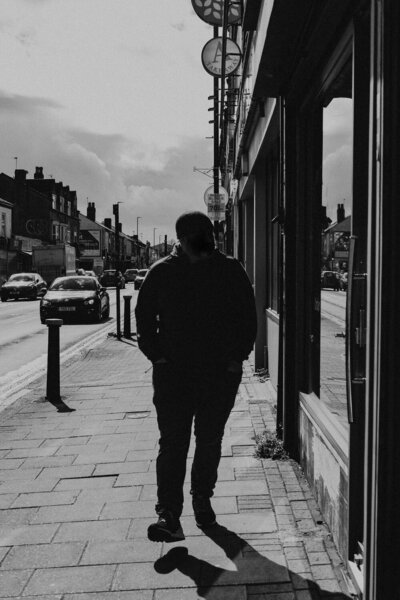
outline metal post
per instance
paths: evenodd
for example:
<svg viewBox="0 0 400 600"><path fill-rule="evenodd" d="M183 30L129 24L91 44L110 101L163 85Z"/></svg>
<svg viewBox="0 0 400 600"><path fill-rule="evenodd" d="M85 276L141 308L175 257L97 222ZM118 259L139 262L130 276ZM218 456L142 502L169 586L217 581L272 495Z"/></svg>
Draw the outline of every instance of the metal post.
<svg viewBox="0 0 400 600"><path fill-rule="evenodd" d="M125 295L123 296L124 300L124 329L123 336L126 338L130 338L132 337L131 328L131 313L130 304L132 296L130 295Z"/></svg>
<svg viewBox="0 0 400 600"><path fill-rule="evenodd" d="M115 217L115 233L116 263L116 272L120 272L120 247L119 224L119 203L113 205L113 213ZM117 328L116 335L119 340L121 337L120 312L120 287L119 282L116 277L116 322Z"/></svg>
<svg viewBox="0 0 400 600"><path fill-rule="evenodd" d="M58 409L58 412L71 412L76 409L69 408L62 400L60 394L60 329L63 324L63 319L46 319L46 324L48 327L48 348L47 371L47 376L46 399Z"/></svg>
<svg viewBox="0 0 400 600"><path fill-rule="evenodd" d="M214 191L214 198L216 199L219 192L219 81L218 77L214 77L213 95L214 117L213 137L214 137L213 177ZM218 243L219 221L214 221L214 231L216 240ZM218 36L218 27L214 25L213 32L216 39Z"/></svg>

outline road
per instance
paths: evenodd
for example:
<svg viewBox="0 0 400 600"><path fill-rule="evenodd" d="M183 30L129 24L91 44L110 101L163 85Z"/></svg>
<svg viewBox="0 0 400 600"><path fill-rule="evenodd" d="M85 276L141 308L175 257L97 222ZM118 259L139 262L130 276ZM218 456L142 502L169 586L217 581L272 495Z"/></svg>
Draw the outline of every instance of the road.
<svg viewBox="0 0 400 600"><path fill-rule="evenodd" d="M42 325L39 318L39 301L20 300L0 303L0 388L12 378L14 373L18 378L44 360L47 355L48 329L46 325ZM111 331L116 330L116 293L114 288L108 288L111 310L109 319L100 323L65 323L62 327L60 333L60 349L63 353L73 346L82 342L102 331ZM125 290L121 290L121 330L123 326L124 295L132 295L131 308L133 309L136 299L137 293L133 288L133 284L128 284Z"/></svg>
<svg viewBox="0 0 400 600"><path fill-rule="evenodd" d="M337 292L332 290L323 289L321 292L321 317L331 321L340 327L345 328L346 312L346 300L347 294L342 291Z"/></svg>

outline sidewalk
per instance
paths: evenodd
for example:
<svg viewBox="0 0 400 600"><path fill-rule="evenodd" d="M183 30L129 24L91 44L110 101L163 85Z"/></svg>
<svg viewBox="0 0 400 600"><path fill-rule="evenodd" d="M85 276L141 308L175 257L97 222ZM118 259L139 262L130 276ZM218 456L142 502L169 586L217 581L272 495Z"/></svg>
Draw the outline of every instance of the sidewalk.
<svg viewBox="0 0 400 600"><path fill-rule="evenodd" d="M344 600L349 597L342 575L340 560L308 487L296 463L255 459L253 435L267 428L274 429L274 395L271 386L254 377L248 362L235 407L227 425L218 482L213 502L219 525L206 533L195 527L187 486L182 524L187 540L172 545L152 543L146 537L147 526L154 520L155 487L155 460L157 453L157 426L153 408L150 365L133 342L108 338L83 358L62 366L61 391L64 401L77 411L63 415L44 400L45 383L44 378L31 386L29 394L0 413L0 598L20 598L42 600L190 600L200 598L216 600Z"/></svg>

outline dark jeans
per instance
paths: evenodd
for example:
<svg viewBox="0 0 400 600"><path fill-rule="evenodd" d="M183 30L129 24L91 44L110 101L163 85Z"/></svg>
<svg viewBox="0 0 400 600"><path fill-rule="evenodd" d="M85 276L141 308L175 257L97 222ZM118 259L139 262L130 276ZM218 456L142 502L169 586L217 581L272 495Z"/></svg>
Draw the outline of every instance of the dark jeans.
<svg viewBox="0 0 400 600"><path fill-rule="evenodd" d="M242 374L229 372L225 368L203 369L180 367L167 363L154 365L153 371L154 401L160 434L159 449L156 466L158 495L157 513L164 509L171 510L178 518L181 514L183 506L183 487L186 471L187 455L190 443L192 424L194 419L194 431L196 443L191 473L191 493L211 498L216 483L218 466L220 461L222 440L226 422L233 407Z"/></svg>

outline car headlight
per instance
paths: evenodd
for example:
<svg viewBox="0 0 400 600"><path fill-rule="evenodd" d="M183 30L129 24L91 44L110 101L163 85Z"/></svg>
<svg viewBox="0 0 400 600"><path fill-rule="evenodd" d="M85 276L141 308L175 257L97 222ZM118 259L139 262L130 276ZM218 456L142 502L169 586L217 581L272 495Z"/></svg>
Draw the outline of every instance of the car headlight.
<svg viewBox="0 0 400 600"><path fill-rule="evenodd" d="M87 305L92 305L96 302L95 301L92 297L91 299L88 299L84 301L84 304Z"/></svg>
<svg viewBox="0 0 400 600"><path fill-rule="evenodd" d="M51 301L46 299L42 299L41 305L44 306L49 306L51 305Z"/></svg>

